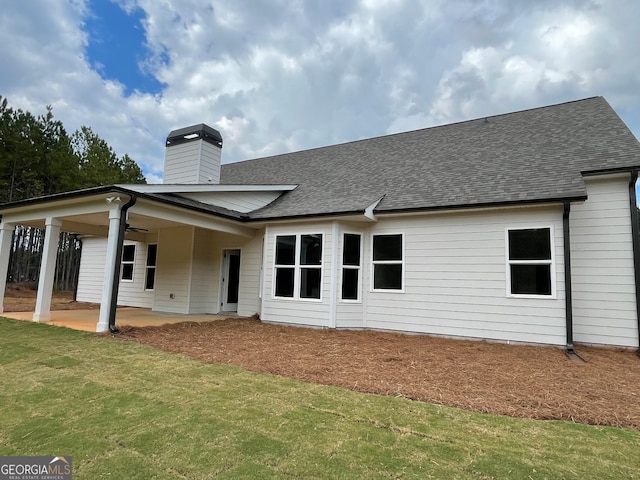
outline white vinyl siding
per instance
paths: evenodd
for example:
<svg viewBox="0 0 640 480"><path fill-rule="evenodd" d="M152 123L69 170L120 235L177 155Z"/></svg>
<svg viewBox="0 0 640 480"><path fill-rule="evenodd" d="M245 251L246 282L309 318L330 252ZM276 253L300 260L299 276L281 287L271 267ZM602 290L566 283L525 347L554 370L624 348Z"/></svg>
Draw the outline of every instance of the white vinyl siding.
<svg viewBox="0 0 640 480"><path fill-rule="evenodd" d="M98 303L102 300L103 282L107 243L105 238L97 237L85 237L83 242L78 284L77 297L78 301ZM124 281L120 282L118 297L118 305L146 308L150 308L153 302L153 291L145 291L146 249L148 244L125 240L126 245L135 245L135 255L133 277L133 281Z"/></svg>
<svg viewBox="0 0 640 480"><path fill-rule="evenodd" d="M215 145L202 141L201 146L201 157L197 183L204 184L209 183L218 184L220 180L221 148Z"/></svg>
<svg viewBox="0 0 640 480"><path fill-rule="evenodd" d="M259 312L259 283L262 237L258 235L252 239L186 226L160 230L158 236L149 235L150 242L158 245L155 270L156 274L154 290L145 290L147 251L148 243L124 241L136 245L133 282L120 282L118 305L150 308L158 312L185 314L218 313L220 309L219 302L220 277L222 273L222 250L227 249L242 249L238 308L239 314L249 316ZM106 239L94 237L84 240L78 291L78 301L101 302L104 263L106 252Z"/></svg>
<svg viewBox="0 0 640 480"><path fill-rule="evenodd" d="M244 316L250 316L260 312L259 290L260 288L260 277L262 269L262 258L263 234L257 234L254 238L249 240L242 245L240 265L240 280L238 306L238 314Z"/></svg>
<svg viewBox="0 0 640 480"><path fill-rule="evenodd" d="M165 152L165 164L163 182L165 184L194 184L198 183L205 184L210 183L219 184L220 170L221 148L210 144L201 140L197 140L168 147Z"/></svg>
<svg viewBox="0 0 640 480"><path fill-rule="evenodd" d="M363 229L363 259L371 259L373 235L404 234L404 293L399 295L396 291L363 291L361 304L338 302L336 306L336 328L366 328L423 333L450 336L563 345L565 341L564 270L562 244L562 207L555 206L518 208L464 213L429 214L391 218L379 218L377 223ZM528 228L534 225L553 226L556 286L556 297L519 298L506 296L505 247L505 228ZM275 235L324 232L323 266L331 266L332 238L330 224L319 223L302 226L269 227L266 242L267 260L265 264L262 319L266 321L324 327L328 326L330 315L330 274L323 275L323 300L319 302L303 302L273 297ZM363 262L362 277L368 279L371 275L372 262ZM338 242L344 232L354 229L340 226ZM341 247L336 251L342 255Z"/></svg>
<svg viewBox="0 0 640 480"><path fill-rule="evenodd" d="M252 192L212 192L180 193L180 196L201 202L226 208L242 213L246 213L266 206L280 196L282 192L266 191L256 191Z"/></svg>
<svg viewBox="0 0 640 480"><path fill-rule="evenodd" d="M160 230L158 237L158 250L156 280L154 295L153 311L184 314L189 313L190 286L193 245L194 227L177 227Z"/></svg>
<svg viewBox="0 0 640 480"><path fill-rule="evenodd" d="M393 234L403 230L405 247L405 283L403 296L392 292L367 292L364 324L369 328L417 332L453 336L562 345L565 339L564 282L564 257L562 249L562 207L549 208L535 207L464 213L448 213L390 219L380 218L377 224L371 227L371 234ZM505 297L506 283L505 260L505 228L525 228L540 224L553 226L555 250L557 298L541 297L533 298Z"/></svg>
<svg viewBox="0 0 640 480"><path fill-rule="evenodd" d="M189 307L189 314L217 313L219 311L218 302L219 271L220 267L219 250L214 247L214 240L215 236L213 232L206 230L194 228L193 250L191 276L191 283Z"/></svg>
<svg viewBox="0 0 640 480"><path fill-rule="evenodd" d="M106 239L97 237L86 237L82 239L82 248L78 279L77 295L76 296L78 301L100 303L103 289L103 282L106 253Z"/></svg>
<svg viewBox="0 0 640 480"><path fill-rule="evenodd" d="M572 263L572 282L574 342L638 347L638 341L633 254L628 186L629 175L608 178L585 178L589 198L584 204L572 206L570 218Z"/></svg>

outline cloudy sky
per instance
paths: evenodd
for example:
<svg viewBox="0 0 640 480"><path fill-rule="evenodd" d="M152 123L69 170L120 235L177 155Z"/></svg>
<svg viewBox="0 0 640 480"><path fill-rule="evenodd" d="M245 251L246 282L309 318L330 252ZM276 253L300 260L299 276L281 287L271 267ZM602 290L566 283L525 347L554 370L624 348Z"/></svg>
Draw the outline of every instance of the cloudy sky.
<svg viewBox="0 0 640 480"><path fill-rule="evenodd" d="M121 155L128 152L142 167L149 182L161 181L164 140L171 129L204 122L220 130L224 139L223 163L343 142L600 95L605 97L636 135L640 138L640 1L631 0L185 0L4 0L0 14L0 93L11 105L40 115L48 104L70 132L82 125L89 125Z"/></svg>

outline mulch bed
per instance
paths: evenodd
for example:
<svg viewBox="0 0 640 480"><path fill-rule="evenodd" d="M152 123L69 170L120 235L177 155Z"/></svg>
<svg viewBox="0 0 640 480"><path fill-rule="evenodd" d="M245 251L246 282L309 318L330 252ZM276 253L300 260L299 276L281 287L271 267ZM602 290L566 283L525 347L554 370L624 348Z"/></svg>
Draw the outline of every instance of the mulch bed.
<svg viewBox="0 0 640 480"><path fill-rule="evenodd" d="M165 351L183 354L206 362L234 364L252 371L269 373L321 384L332 385L363 392L394 396L481 412L524 418L565 420L588 424L640 429L640 358L631 350L579 346L576 350L587 362L571 360L561 348L447 339L427 336L367 331L326 330L267 324L255 319L227 319L219 321L200 323L188 322L158 327L125 327L117 337L142 343Z"/></svg>
<svg viewBox="0 0 640 480"><path fill-rule="evenodd" d="M32 312L35 310L36 298L37 293L35 284L8 284L6 287L4 301L4 312ZM52 297L51 310L99 309L100 305L96 303L80 302L73 300L74 294L72 291L55 291Z"/></svg>

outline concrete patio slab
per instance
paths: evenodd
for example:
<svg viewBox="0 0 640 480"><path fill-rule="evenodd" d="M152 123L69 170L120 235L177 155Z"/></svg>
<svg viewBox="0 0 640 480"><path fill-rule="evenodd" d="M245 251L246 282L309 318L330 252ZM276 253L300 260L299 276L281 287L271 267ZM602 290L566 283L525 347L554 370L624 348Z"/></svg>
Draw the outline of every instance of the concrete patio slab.
<svg viewBox="0 0 640 480"><path fill-rule="evenodd" d="M117 309L116 322L117 327L128 326L158 326L171 323L188 322L197 322L214 321L238 316L234 313L191 315L153 312L149 309L130 307L122 307ZM62 326L74 329L95 332L98 321L99 309L91 310L69 310L51 311L51 319L47 322L43 322L51 325ZM30 321L33 319L33 312L5 312L0 315L7 318Z"/></svg>

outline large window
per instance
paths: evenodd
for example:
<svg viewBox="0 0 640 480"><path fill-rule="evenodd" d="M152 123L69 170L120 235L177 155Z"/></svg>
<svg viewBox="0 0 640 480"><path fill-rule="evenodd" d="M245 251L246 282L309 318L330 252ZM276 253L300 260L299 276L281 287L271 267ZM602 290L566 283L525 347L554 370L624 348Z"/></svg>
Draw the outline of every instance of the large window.
<svg viewBox="0 0 640 480"><path fill-rule="evenodd" d="M359 301L361 262L361 234L344 233L343 238L342 265L341 296L341 300L354 301Z"/></svg>
<svg viewBox="0 0 640 480"><path fill-rule="evenodd" d="M508 293L514 295L541 295L550 296L554 294L553 249L551 228L511 229L507 230L508 256L508 268L507 272L508 280Z"/></svg>
<svg viewBox="0 0 640 480"><path fill-rule="evenodd" d="M309 299L320 299L322 282L322 234L303 234L299 235L276 235L274 297Z"/></svg>
<svg viewBox="0 0 640 480"><path fill-rule="evenodd" d="M372 254L373 290L403 290L404 265L403 244L403 234L391 234L389 235L373 235L373 243Z"/></svg>
<svg viewBox="0 0 640 480"><path fill-rule="evenodd" d="M145 290L153 290L155 285L156 264L157 252L157 244L149 244L147 248L146 272L145 281Z"/></svg>
<svg viewBox="0 0 640 480"><path fill-rule="evenodd" d="M123 245L121 264L121 279L124 281L133 281L134 268L135 256L135 244Z"/></svg>

